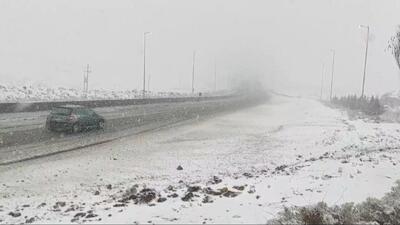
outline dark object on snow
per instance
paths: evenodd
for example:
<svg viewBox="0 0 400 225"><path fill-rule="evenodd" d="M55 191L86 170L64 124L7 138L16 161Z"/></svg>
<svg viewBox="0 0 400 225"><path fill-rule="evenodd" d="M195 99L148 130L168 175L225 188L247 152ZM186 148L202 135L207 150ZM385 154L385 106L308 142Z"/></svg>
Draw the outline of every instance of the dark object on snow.
<svg viewBox="0 0 400 225"><path fill-rule="evenodd" d="M159 198L158 198L157 202L161 203L166 201L167 199L163 197Z"/></svg>
<svg viewBox="0 0 400 225"><path fill-rule="evenodd" d="M233 188L237 190L242 191L246 188L245 187L244 185L240 186L233 186Z"/></svg>
<svg viewBox="0 0 400 225"><path fill-rule="evenodd" d="M222 182L222 179L218 178L220 177L214 176L212 178L208 183L213 184L218 184Z"/></svg>
<svg viewBox="0 0 400 225"><path fill-rule="evenodd" d="M96 214L90 213L85 217L88 218L93 218L99 216Z"/></svg>
<svg viewBox="0 0 400 225"><path fill-rule="evenodd" d="M20 217L21 215L21 213L19 212L11 212L7 215L9 215L13 217Z"/></svg>
<svg viewBox="0 0 400 225"><path fill-rule="evenodd" d="M167 197L176 198L180 196L176 193L173 193L173 194L167 196Z"/></svg>
<svg viewBox="0 0 400 225"><path fill-rule="evenodd" d="M75 133L85 130L87 130L95 128L99 129L103 129L105 125L105 119L92 110L92 109L77 105L65 105L67 106L62 106L54 108L53 109L50 114L47 118L46 123L46 128L51 131L65 131Z"/></svg>
<svg viewBox="0 0 400 225"><path fill-rule="evenodd" d="M86 213L82 212L80 212L76 214L75 215L74 217L76 218L81 217L85 217L86 215Z"/></svg>
<svg viewBox="0 0 400 225"><path fill-rule="evenodd" d="M195 195L191 192L188 192L185 196L180 199L183 201L190 201L194 196Z"/></svg>
<svg viewBox="0 0 400 225"><path fill-rule="evenodd" d="M144 188L136 195L138 197L135 200L135 204L138 204L149 203L156 198L157 194L155 190L154 189Z"/></svg>
<svg viewBox="0 0 400 225"><path fill-rule="evenodd" d="M183 170L183 168L180 164L177 168L177 170Z"/></svg>
<svg viewBox="0 0 400 225"><path fill-rule="evenodd" d="M35 220L35 218L33 217L30 218L25 221L26 224L31 223L33 223Z"/></svg>
<svg viewBox="0 0 400 225"><path fill-rule="evenodd" d="M277 167L276 166L275 171L284 171L287 167L287 165L282 165Z"/></svg>
<svg viewBox="0 0 400 225"><path fill-rule="evenodd" d="M207 195L203 198L202 203L213 203L213 201L211 197Z"/></svg>
<svg viewBox="0 0 400 225"><path fill-rule="evenodd" d="M41 208L47 205L45 204L47 203L41 203L41 204L37 206L37 208Z"/></svg>
<svg viewBox="0 0 400 225"><path fill-rule="evenodd" d="M248 178L252 178L254 176L250 173L246 172L247 173L243 173L243 177L244 176Z"/></svg>
<svg viewBox="0 0 400 225"><path fill-rule="evenodd" d="M100 193L98 190L94 192L94 195L99 195Z"/></svg>
<svg viewBox="0 0 400 225"><path fill-rule="evenodd" d="M197 192L201 190L201 187L199 186L188 186L187 192Z"/></svg>
<svg viewBox="0 0 400 225"><path fill-rule="evenodd" d="M65 207L66 205L66 203L64 202L56 202L54 206L52 207L55 209L62 207Z"/></svg>
<svg viewBox="0 0 400 225"><path fill-rule="evenodd" d="M112 189L112 186L113 185L110 184L106 185L106 187L109 191L110 190Z"/></svg>

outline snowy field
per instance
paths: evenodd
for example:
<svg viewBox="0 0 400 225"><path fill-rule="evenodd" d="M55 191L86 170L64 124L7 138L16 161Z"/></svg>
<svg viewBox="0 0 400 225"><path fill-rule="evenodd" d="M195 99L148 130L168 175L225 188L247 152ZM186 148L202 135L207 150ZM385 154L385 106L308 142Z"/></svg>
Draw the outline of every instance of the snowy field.
<svg viewBox="0 0 400 225"><path fill-rule="evenodd" d="M395 123L378 123L364 119L349 120L346 113L325 106L315 100L274 96L269 103L228 114L133 136L81 150L7 166L0 167L0 223L7 223L201 223L265 223L285 206L304 205L325 201L329 204L339 204L351 201L360 202L369 197L382 197L400 177L399 165L400 125Z"/></svg>

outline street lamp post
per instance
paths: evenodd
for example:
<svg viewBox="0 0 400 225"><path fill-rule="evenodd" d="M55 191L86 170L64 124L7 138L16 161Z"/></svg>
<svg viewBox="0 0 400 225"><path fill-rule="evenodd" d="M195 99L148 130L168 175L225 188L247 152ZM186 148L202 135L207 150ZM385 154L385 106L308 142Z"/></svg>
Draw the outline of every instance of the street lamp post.
<svg viewBox="0 0 400 225"><path fill-rule="evenodd" d="M217 63L215 59L214 68L214 92L218 91L217 90Z"/></svg>
<svg viewBox="0 0 400 225"><path fill-rule="evenodd" d="M146 84L146 35L151 34L151 32L144 32L143 35L143 43L144 53L143 57L144 55L143 64L143 98L145 98Z"/></svg>
<svg viewBox="0 0 400 225"><path fill-rule="evenodd" d="M195 63L196 51L193 51L193 55L192 70L192 94L194 94L194 87L195 71Z"/></svg>
<svg viewBox="0 0 400 225"><path fill-rule="evenodd" d="M360 25L359 28L362 28L367 29L367 36L366 45L364 61L364 69L362 85L362 89L361 98L365 97L364 96L365 82L366 75L367 59L368 53L369 39L370 27L366 25Z"/></svg>
<svg viewBox="0 0 400 225"><path fill-rule="evenodd" d="M332 61L331 76L330 94L330 101L332 100L333 88L334 73L335 57L335 50L331 50L332 54L333 54L332 57Z"/></svg>
<svg viewBox="0 0 400 225"><path fill-rule="evenodd" d="M325 62L322 66L321 82L320 93L320 100L322 100L323 96L323 88L324 78L325 66Z"/></svg>

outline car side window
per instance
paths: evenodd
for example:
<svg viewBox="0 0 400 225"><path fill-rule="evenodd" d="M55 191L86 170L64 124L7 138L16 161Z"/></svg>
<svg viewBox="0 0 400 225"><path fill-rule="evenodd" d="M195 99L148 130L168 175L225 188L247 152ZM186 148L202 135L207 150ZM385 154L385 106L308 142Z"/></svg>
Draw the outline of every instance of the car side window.
<svg viewBox="0 0 400 225"><path fill-rule="evenodd" d="M88 115L93 116L97 114L92 110L90 109L87 109L87 111Z"/></svg>
<svg viewBox="0 0 400 225"><path fill-rule="evenodd" d="M75 111L77 115L84 116L86 115L85 111L82 109L76 109Z"/></svg>

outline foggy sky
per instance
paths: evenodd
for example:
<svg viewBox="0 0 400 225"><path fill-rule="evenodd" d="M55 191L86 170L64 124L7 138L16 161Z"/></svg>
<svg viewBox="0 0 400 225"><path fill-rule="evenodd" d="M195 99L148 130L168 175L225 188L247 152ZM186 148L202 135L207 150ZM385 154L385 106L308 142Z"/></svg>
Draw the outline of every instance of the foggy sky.
<svg viewBox="0 0 400 225"><path fill-rule="evenodd" d="M400 88L399 73L392 56L385 50L387 42L400 22L400 1L395 0L190 0L54 0L0 0L0 83L41 83L46 85L82 88L82 69L89 63L94 71L90 75L90 88L123 89L141 89L143 69L143 32L152 32L147 39L147 73L150 77L150 90L179 90L190 91L191 85L192 53L196 49L196 89L204 91L213 89L214 62L217 62L218 88L226 88L234 80L259 78L266 86L295 93L319 95L322 69L322 64L326 64L324 88L328 95L331 67L331 49L336 49L336 59L334 89L334 94L359 93L361 89L366 31L357 27L361 24L370 25L371 29L366 88L366 94L380 94Z"/></svg>

